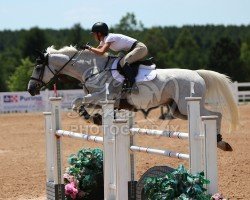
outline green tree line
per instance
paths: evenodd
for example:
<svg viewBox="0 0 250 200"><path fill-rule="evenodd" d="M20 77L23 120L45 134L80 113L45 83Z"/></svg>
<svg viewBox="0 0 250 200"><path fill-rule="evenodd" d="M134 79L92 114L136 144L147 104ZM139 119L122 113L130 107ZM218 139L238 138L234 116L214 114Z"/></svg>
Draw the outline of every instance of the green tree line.
<svg viewBox="0 0 250 200"><path fill-rule="evenodd" d="M250 80L250 25L246 26L202 25L196 26L170 27L154 26L156 27L145 28L142 22L137 20L133 13L126 13L117 24L111 27L111 32L122 33L133 37L145 43L149 49L149 53L148 57L154 57L154 61L158 68L185 68L194 70L199 69L204 69L213 70L228 75L232 80L241 82ZM0 31L0 91L20 91L25 90L35 62L35 58L37 57L36 50L44 51L48 47L54 45L57 49L64 46L73 45L79 47L88 42L93 45L98 45L90 34L90 30L83 27L79 24L75 24L72 28L58 30L48 29L42 29L38 27L34 27L28 30L15 30L17 31L6 30ZM68 77L66 83L59 82L59 89L67 89L80 88L77 81Z"/></svg>

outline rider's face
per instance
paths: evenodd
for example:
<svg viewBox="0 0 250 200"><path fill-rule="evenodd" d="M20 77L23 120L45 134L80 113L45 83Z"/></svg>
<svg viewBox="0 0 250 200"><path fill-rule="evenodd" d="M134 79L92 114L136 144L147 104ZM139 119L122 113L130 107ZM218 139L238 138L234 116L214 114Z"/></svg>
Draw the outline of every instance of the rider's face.
<svg viewBox="0 0 250 200"><path fill-rule="evenodd" d="M101 41L102 35L101 33L94 32L93 35L96 41Z"/></svg>
<svg viewBox="0 0 250 200"><path fill-rule="evenodd" d="M95 33L94 31L93 36L96 41L98 41L98 37L96 32Z"/></svg>

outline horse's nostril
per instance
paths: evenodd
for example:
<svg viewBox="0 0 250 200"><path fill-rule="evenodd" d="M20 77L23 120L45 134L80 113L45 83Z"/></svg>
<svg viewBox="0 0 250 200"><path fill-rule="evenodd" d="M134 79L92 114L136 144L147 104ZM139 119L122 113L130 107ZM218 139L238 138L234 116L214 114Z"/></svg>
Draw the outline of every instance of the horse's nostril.
<svg viewBox="0 0 250 200"><path fill-rule="evenodd" d="M32 96L36 95L35 94L35 88L31 86L29 86L27 90L30 94Z"/></svg>

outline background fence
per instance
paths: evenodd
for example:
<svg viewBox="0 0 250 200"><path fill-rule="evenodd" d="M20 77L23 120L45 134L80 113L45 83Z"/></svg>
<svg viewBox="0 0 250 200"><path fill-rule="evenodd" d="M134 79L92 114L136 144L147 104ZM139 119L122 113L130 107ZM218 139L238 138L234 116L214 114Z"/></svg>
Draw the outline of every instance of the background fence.
<svg viewBox="0 0 250 200"><path fill-rule="evenodd" d="M238 103L242 102L246 102L250 101L250 82L238 83L237 81L232 85L234 85L235 93L236 100Z"/></svg>

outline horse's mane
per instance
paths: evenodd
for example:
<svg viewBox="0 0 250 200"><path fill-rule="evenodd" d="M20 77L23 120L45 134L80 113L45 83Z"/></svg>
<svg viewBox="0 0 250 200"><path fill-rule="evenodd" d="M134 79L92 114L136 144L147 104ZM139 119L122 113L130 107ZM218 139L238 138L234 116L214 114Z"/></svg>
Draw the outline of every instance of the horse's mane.
<svg viewBox="0 0 250 200"><path fill-rule="evenodd" d="M54 46L51 46L46 49L46 52L50 54L65 54L71 56L77 52L78 51L74 46L70 45L71 46L66 46L62 48L57 50Z"/></svg>
<svg viewBox="0 0 250 200"><path fill-rule="evenodd" d="M53 46L48 47L46 50L47 53L52 54L65 54L69 56L72 56L79 50L75 49L77 48L71 45L69 46L64 46L63 48L56 50L58 49L54 49L56 48L52 45ZM108 57L108 53L106 53L101 56ZM94 54L94 53L88 50L84 50L86 51L90 53L90 54Z"/></svg>

